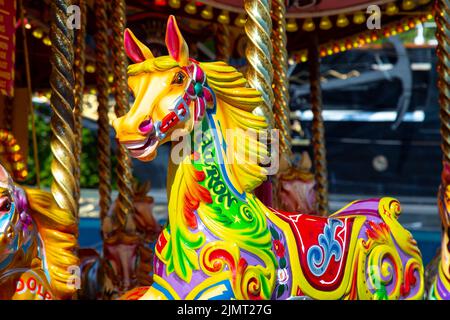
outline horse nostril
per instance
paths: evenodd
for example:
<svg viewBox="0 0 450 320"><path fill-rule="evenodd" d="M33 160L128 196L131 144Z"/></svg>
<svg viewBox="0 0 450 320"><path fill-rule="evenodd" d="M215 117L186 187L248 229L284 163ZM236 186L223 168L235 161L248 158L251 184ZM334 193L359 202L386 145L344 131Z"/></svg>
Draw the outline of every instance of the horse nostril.
<svg viewBox="0 0 450 320"><path fill-rule="evenodd" d="M146 134L152 131L153 129L153 124L151 119L147 119L149 120L144 120L144 121L140 123L139 127L139 131L142 133Z"/></svg>

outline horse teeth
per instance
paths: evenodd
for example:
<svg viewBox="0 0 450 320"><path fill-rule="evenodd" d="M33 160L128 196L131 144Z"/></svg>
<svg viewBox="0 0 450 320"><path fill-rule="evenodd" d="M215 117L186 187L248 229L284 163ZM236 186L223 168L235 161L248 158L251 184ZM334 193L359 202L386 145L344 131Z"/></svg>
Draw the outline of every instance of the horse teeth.
<svg viewBox="0 0 450 320"><path fill-rule="evenodd" d="M144 141L135 143L127 143L126 146L127 148L132 150L133 149L138 149L143 147L148 141L149 137L147 137Z"/></svg>

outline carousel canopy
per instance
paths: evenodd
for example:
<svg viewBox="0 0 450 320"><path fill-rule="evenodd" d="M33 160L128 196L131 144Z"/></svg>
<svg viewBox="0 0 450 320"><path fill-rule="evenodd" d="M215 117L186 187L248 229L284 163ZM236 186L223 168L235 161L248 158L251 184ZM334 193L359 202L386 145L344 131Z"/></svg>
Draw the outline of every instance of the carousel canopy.
<svg viewBox="0 0 450 320"><path fill-rule="evenodd" d="M288 49L290 58L297 62L307 61L307 51L312 39L317 40L321 57L356 48L384 37L396 34L411 29L417 24L431 18L432 0L399 0L395 1L383 0L376 1L358 0L291 0L286 3L287 9L287 21ZM242 0L127 0L127 24L140 37L152 45L152 50L164 51L164 30L168 15L172 14L176 16L188 42L195 45L191 49L191 54L203 54L203 59L215 59L214 45L218 24L228 25L230 32L229 41L232 48L231 58L243 59L247 41L244 29L246 17ZM48 89L49 78L51 67L48 59L52 45L49 38L50 1L46 1L47 6L43 6L41 0L24 0L28 27L28 37L30 52L30 62L33 79L33 89ZM95 47L95 21L94 0L88 0L87 51L87 64L86 81L88 86L95 83L95 61L94 57ZM17 50L16 77L17 85L21 85L23 58L21 33L17 31ZM367 21L377 15L380 20L380 28L369 29ZM367 10L370 5L378 5L379 12Z"/></svg>

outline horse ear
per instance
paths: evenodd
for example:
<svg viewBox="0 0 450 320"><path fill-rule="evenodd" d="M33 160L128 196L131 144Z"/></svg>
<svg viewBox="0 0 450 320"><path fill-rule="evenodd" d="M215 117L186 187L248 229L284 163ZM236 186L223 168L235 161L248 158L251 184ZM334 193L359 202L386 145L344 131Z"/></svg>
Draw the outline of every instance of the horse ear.
<svg viewBox="0 0 450 320"><path fill-rule="evenodd" d="M135 35L127 28L124 32L124 45L127 56L135 63L139 63L144 61L148 59L154 58L153 54L151 53L150 49L137 39Z"/></svg>
<svg viewBox="0 0 450 320"><path fill-rule="evenodd" d="M171 15L168 20L167 25L165 41L166 42L166 46L171 57L178 62L181 67L187 66L189 63L189 51L188 46L181 34L176 22L175 17Z"/></svg>

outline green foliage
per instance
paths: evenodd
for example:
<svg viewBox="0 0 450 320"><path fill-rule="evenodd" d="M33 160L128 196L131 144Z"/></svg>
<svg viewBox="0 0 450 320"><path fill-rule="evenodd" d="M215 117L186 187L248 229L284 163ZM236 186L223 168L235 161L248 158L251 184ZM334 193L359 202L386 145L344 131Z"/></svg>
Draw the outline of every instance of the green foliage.
<svg viewBox="0 0 450 320"><path fill-rule="evenodd" d="M38 150L38 155L40 164L41 184L44 187L49 187L53 179L51 172L52 154L50 144L51 139L50 112L48 106L42 105L35 105L36 112L35 121ZM83 144L80 164L81 168L80 183L82 188L98 188L99 178L98 174L97 143L97 137L95 132L91 132L89 129L83 128L82 135L82 144ZM36 184L36 168L33 153L33 144L31 132L31 118L28 124L29 135L28 162L29 175L25 183L31 185ZM112 162L114 168L117 159L113 156ZM115 185L115 180L112 184Z"/></svg>

